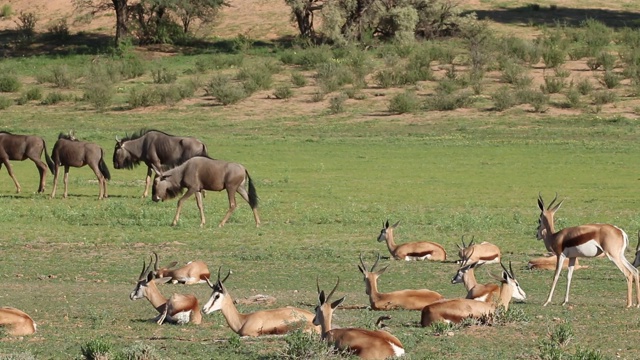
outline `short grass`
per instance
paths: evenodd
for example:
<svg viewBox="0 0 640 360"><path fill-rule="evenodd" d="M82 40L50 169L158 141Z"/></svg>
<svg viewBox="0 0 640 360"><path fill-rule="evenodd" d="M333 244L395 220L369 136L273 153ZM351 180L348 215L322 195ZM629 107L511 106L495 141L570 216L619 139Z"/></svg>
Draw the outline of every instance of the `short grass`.
<svg viewBox="0 0 640 360"><path fill-rule="evenodd" d="M609 260L584 261L592 267L575 273L570 307L559 306L565 290L561 280L553 304L543 309L552 273L524 271L527 259L545 252L543 244L535 240L538 212L535 199L540 191L548 202L557 191L566 200L557 220L559 228L589 222L612 222L627 230L634 242L639 227L636 163L637 121L623 118L573 117L559 118L498 116L490 119L451 118L428 124L408 124L400 117L376 118L357 124L348 119L269 117L234 122L233 118L212 116L211 111L107 114L34 109L29 111L7 110L8 128L21 133L36 133L44 137L50 150L60 129L74 128L78 137L99 143L105 148L113 177L109 185L110 199L97 201L97 184L89 168L71 169L68 200L31 193L37 188L37 172L32 162L12 162L24 192L18 195L5 171L1 171L0 243L3 305L17 306L31 314L40 326L35 337L2 340L2 353L22 353L25 347L38 358L72 358L81 355L81 347L98 338L108 342L116 350L140 342L154 346L164 358L223 358L275 356L284 343L284 339L235 340L220 314L205 316L203 326L159 326L145 321L156 315L147 301L131 302L128 297L143 261L153 250L160 253L162 262L204 259L214 271L220 266L234 270L226 285L235 298L262 293L277 297L277 306L294 305L311 309L316 303L315 280L319 276L321 287L330 288L340 276L339 295L347 294L347 305L367 305L364 286L356 266L361 252L370 258L387 249L375 240L384 220L402 221L396 235L399 242L429 240L443 244L453 260L460 237L465 234L498 244L513 266L529 300L511 307L526 314L528 320L487 327L464 327L444 337L418 326L419 312L391 311L390 330L403 341L411 358L447 356L453 360L489 354L494 358L534 358L540 355L540 342L557 323L570 323L577 335L573 344L588 349L600 349L605 355L632 358L639 346L628 336L639 331L636 309L624 310L625 285L622 276ZM157 204L141 197L145 169L114 170L110 160L115 138L144 126L158 128L173 133L196 135L208 144L212 156L245 164L257 184L263 226L255 229L248 206L242 203L225 228L216 228L226 208L226 194L209 192L204 200L208 226L201 230L194 199L187 203L178 227L169 226L175 210L175 200ZM455 263L393 262L378 284L382 291L428 287L452 298L465 295L462 287L449 284L456 268ZM371 327L380 313L363 310L338 310L335 322L341 325ZM188 287L168 285L161 288L164 293L193 292L204 304L210 289L201 285ZM242 306L240 311L255 311L259 306ZM479 272L480 281L491 281L485 272Z"/></svg>

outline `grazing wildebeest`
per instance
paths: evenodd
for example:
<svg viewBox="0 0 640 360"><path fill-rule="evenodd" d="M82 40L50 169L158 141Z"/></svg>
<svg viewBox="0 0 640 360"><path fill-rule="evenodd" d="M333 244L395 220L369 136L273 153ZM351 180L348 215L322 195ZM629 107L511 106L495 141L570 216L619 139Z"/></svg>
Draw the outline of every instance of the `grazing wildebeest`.
<svg viewBox="0 0 640 360"><path fill-rule="evenodd" d="M108 197L107 190L107 180L110 180L110 173L104 161L104 150L97 144L78 140L72 135L67 135L60 133L52 151L52 157L54 164L54 172L53 188L51 198L55 197L59 172L59 166L64 166L64 192L63 197L66 198L68 194L68 175L70 167L81 167L87 165L94 171L99 183L99 200Z"/></svg>
<svg viewBox="0 0 640 360"><path fill-rule="evenodd" d="M14 182L18 193L21 193L21 187L13 173L9 160L17 160L22 161L26 159L32 160L37 166L40 176L40 184L38 189L38 193L44 192L46 171L47 165L52 172L54 171L54 164L47 152L45 141L42 137L27 135L17 135L4 131L0 131L0 162L1 160L0 168L3 163L6 167L10 176ZM41 160L41 156L44 151L47 164Z"/></svg>
<svg viewBox="0 0 640 360"><path fill-rule="evenodd" d="M116 138L116 143L113 158L113 164L115 169L131 169L143 162L148 166L143 197L147 196L151 181L152 169L154 165L157 169L172 168L181 164L187 160L195 156L208 156L207 149L205 145L198 139L191 137L187 137L173 136L157 130L142 130L127 137L126 135L123 139Z"/></svg>
<svg viewBox="0 0 640 360"><path fill-rule="evenodd" d="M201 227L205 225L205 220L202 202L202 190L221 191L226 188L230 207L218 227L223 227L236 208L235 192L238 192L244 200L248 202L253 212L256 226L261 225L257 211L258 197L250 175L243 165L236 163L212 159L208 157L197 156L190 159L178 167L162 172L154 166L156 173L152 190L152 200L156 202L161 200L172 199L182 192L185 187L187 191L178 201L176 214L172 223L173 227L177 224L183 202L190 196L195 193L197 205L201 216ZM248 192L246 187L248 184Z"/></svg>

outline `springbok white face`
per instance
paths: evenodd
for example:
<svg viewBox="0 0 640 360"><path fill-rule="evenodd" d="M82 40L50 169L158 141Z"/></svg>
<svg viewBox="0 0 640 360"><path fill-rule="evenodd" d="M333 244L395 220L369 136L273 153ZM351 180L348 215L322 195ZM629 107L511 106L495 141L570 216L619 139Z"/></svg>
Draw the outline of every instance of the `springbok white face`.
<svg viewBox="0 0 640 360"><path fill-rule="evenodd" d="M212 294L207 302L203 307L202 310L205 314L209 314L213 312L221 310L223 305L224 299L227 294L227 292L223 284L227 279L231 273L230 269L228 273L224 279L220 280L220 267L218 271L218 277L216 283L214 284L207 278L206 280L212 290Z"/></svg>
<svg viewBox="0 0 640 360"><path fill-rule="evenodd" d="M511 263L508 271L505 266L501 263L502 268L503 266L503 279L507 284L511 286L512 290L512 298L523 301L526 300L526 294L522 288L520 287L519 283L515 278L514 273L512 269Z"/></svg>
<svg viewBox="0 0 640 360"><path fill-rule="evenodd" d="M536 236L538 240L543 240L547 233L548 229L552 229L551 228L554 222L554 216L555 212L559 209L562 204L564 200L560 201L557 205L553 206L558 197L557 193L555 197L551 202L546 210L541 195L539 195L538 204L539 208L541 212L539 219L539 223Z"/></svg>
<svg viewBox="0 0 640 360"><path fill-rule="evenodd" d="M138 281L133 291L131 292L130 297L131 300L136 300L141 299L145 297L147 287L149 282L153 280L154 276L151 268L153 261L150 261L149 266L146 265L145 261L143 261L143 265L142 272L140 273Z"/></svg>

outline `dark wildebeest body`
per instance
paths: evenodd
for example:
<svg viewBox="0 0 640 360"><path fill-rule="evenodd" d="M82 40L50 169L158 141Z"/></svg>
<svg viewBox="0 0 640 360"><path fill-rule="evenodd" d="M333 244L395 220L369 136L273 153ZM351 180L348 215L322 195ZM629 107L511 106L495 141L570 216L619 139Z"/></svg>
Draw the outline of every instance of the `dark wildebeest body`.
<svg viewBox="0 0 640 360"><path fill-rule="evenodd" d="M152 167L159 169L171 168L179 165L183 163L187 160L195 156L208 156L207 149L205 145L198 139L191 137L187 137L173 136L157 130L140 130L142 131L122 139L116 138L116 142L113 159L113 164L115 169L131 169L143 162L148 166L143 197L147 196L151 181Z"/></svg>
<svg viewBox="0 0 640 360"><path fill-rule="evenodd" d="M256 190L247 170L240 164L198 156L190 159L178 167L162 172L158 169L153 169L157 172L152 191L152 200L156 202L176 197L185 187L188 191L179 199L175 216L172 225L177 224L183 202L190 196L195 193L197 205L201 216L201 227L205 225L205 220L202 202L202 190L221 191L226 188L229 202L229 208L225 216L219 225L220 227L224 225L236 208L235 192L239 193L244 200L248 202L253 212L256 226L261 225L257 211L258 201Z"/></svg>
<svg viewBox="0 0 640 360"><path fill-rule="evenodd" d="M59 166L64 166L64 192L63 197L66 198L68 194L68 175L70 167L82 167L87 165L94 171L99 183L99 200L108 197L107 190L107 180L110 180L110 173L104 161L104 151L99 145L89 142L79 141L71 136L60 133L52 151L52 156L54 163L54 172L53 189L51 194L51 198L55 197L59 172Z"/></svg>
<svg viewBox="0 0 640 360"><path fill-rule="evenodd" d="M9 161L14 160L22 161L28 159L32 160L37 166L40 176L40 181L38 193L44 192L46 172L47 165L52 173L54 170L54 164L47 152L46 145L44 139L38 136L22 135L16 135L4 131L0 131L0 159L1 163L5 165L10 176L14 182L17 192L21 193L21 188L13 172L11 165ZM45 154L46 164L41 160L43 150Z"/></svg>

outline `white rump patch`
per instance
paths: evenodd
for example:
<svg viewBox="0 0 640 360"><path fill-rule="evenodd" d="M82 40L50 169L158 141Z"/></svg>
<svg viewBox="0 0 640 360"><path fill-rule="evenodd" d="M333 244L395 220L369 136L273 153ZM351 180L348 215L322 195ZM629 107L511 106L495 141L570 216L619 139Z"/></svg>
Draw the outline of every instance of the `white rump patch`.
<svg viewBox="0 0 640 360"><path fill-rule="evenodd" d="M184 311L176 314L171 318L174 320L179 324L185 324L189 323L190 320L191 310L187 311Z"/></svg>
<svg viewBox="0 0 640 360"><path fill-rule="evenodd" d="M563 252L564 255L569 258L576 257L594 257L602 253L603 250L598 243L594 240L590 240L577 246L565 248Z"/></svg>
<svg viewBox="0 0 640 360"><path fill-rule="evenodd" d="M485 295L478 297L474 298L473 300L484 302L486 302L486 300L489 294L485 294Z"/></svg>
<svg viewBox="0 0 640 360"><path fill-rule="evenodd" d="M427 254L427 255L421 257L419 256L405 256L404 260L407 261L416 261L427 260L431 258L432 256L431 254Z"/></svg>
<svg viewBox="0 0 640 360"><path fill-rule="evenodd" d="M396 357L402 356L406 353L405 352L404 348L398 346L390 342L389 343L393 350Z"/></svg>

